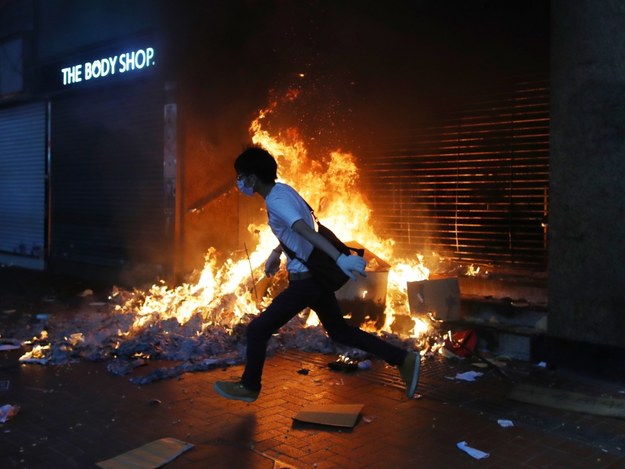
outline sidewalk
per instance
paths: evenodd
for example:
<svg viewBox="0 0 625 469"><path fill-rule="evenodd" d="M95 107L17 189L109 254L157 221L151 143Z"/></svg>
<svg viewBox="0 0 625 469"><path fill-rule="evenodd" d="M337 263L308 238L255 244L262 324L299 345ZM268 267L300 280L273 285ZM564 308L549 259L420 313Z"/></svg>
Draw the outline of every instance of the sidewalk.
<svg viewBox="0 0 625 469"><path fill-rule="evenodd" d="M8 382L8 390L0 392L0 404L19 404L19 414L0 427L0 468L96 468L95 464L163 437L173 437L195 446L168 464L166 468L263 468L286 467L311 468L437 468L449 467L532 468L625 468L625 420L522 403L506 398L516 382L563 388L591 395L625 399L625 384L599 381L561 371L541 369L525 363L512 363L504 368L505 376L493 369L476 368L471 362L434 357L424 361L417 400L406 398L396 370L376 360L371 369L348 373L332 371L326 366L337 357L288 349L267 359L261 396L252 404L222 399L213 390L214 381L240 377L242 366L188 374L142 386L133 385L128 378L108 374L105 363L80 363L62 366L19 365L20 351L0 352L0 381ZM308 404L364 404L363 410L354 428L348 430L294 422L293 417ZM460 442L491 454L488 458L477 460L455 447ZM473 382L449 379L468 369L484 373ZM28 308L28 289L15 288L12 300L22 299L20 308ZM154 363L134 369L133 375L148 373L164 363ZM509 418L515 426L503 429L496 420Z"/></svg>

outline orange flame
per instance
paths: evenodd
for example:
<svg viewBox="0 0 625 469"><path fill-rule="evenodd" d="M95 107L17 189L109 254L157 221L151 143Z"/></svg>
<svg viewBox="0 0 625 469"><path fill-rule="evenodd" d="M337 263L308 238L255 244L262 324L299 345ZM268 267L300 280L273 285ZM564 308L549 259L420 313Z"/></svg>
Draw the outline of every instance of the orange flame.
<svg viewBox="0 0 625 469"><path fill-rule="evenodd" d="M423 264L420 254L412 259L398 259L393 256L394 240L377 237L370 223L371 210L359 188L359 175L355 158L352 154L336 150L324 157L311 157L295 129L288 129L284 134L272 135L262 127L263 122L278 106L277 100L267 109L261 111L250 127L253 142L267 149L278 160L279 180L295 187L314 209L317 216L343 240L356 240L391 265L388 277L384 330L389 330L395 314L408 314L406 282L428 279L429 271ZM247 315L256 315L260 307L266 306L272 298L263 298L258 306L253 290L251 266L256 280L262 277L262 267L276 241L268 226L252 226L251 230L257 234L257 245L248 257L236 261L234 255L222 266L217 266L214 248L207 251L204 267L196 284L186 283L171 289L162 284L152 286L145 296L143 303L138 305L129 301L117 308L124 311L135 310L136 317L130 331L145 327L153 322L174 318L183 325L199 312L202 319L201 328L213 325L233 327ZM415 318L414 336L419 336L427 330L427 324ZM297 99L297 93L288 92L286 100ZM310 318L308 324L315 324L314 319Z"/></svg>

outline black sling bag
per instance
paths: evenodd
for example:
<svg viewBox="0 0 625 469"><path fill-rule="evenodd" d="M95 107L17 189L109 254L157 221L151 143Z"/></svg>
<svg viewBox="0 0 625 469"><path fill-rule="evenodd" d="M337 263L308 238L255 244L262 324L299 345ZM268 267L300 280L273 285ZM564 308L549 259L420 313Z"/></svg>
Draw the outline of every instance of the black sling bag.
<svg viewBox="0 0 625 469"><path fill-rule="evenodd" d="M289 258L298 260L304 264L310 271L314 280L325 290L335 291L342 287L348 280L349 278L341 269L332 258L323 251L314 246L313 249L307 261L297 257L293 251L280 241L281 246ZM364 256L364 249L350 247L345 244L328 228L321 224L310 205L306 203L318 227L317 231L337 249L342 254L349 255L353 252L362 257Z"/></svg>

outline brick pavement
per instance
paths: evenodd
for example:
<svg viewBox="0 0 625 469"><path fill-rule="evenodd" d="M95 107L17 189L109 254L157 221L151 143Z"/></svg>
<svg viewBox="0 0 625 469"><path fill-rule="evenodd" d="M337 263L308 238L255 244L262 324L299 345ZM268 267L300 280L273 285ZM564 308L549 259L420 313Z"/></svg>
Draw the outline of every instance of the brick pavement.
<svg viewBox="0 0 625 469"><path fill-rule="evenodd" d="M189 374L143 386L133 385L127 378L108 374L103 363L81 363L57 367L16 364L17 352L1 353L1 379L10 381L10 390L0 394L0 402L20 404L21 412L1 428L0 468L85 468L156 439L169 436L193 443L195 447L166 466L170 468L243 467L361 468L466 467L625 468L625 422L618 419L591 416L519 403L505 399L511 384L491 370L472 384L446 379L470 365L432 358L424 364L420 399L407 399L399 387L394 370L375 360L372 370L348 374L331 371L326 365L336 357L285 350L267 360L263 392L254 404L223 400L212 389L214 381L238 377L241 366ZM353 430L340 430L293 422L293 416L307 404L339 404L364 403L362 415ZM487 459L475 460L456 448L456 443L465 440L469 445L490 453ZM508 417L516 423L512 428L501 428L495 420ZM134 373L149 372L149 366ZM297 373L305 368L309 374Z"/></svg>
<svg viewBox="0 0 625 469"><path fill-rule="evenodd" d="M0 352L0 381L10 381L9 391L0 391L0 405L8 403L21 405L19 415L0 427L0 468L96 468L95 464L165 436L176 437L196 446L165 467L172 468L269 468L284 467L313 468L443 468L447 467L522 468L625 468L625 420L595 416L520 403L505 398L513 383L490 369L474 383L451 381L447 377L472 368L470 363L431 357L424 362L418 400L405 398L397 372L376 360L371 370L348 374L331 371L326 365L337 357L289 350L267 359L263 392L254 404L222 400L213 390L214 381L239 377L241 366L184 375L138 387L125 378L108 374L104 363L80 363L62 366L18 365L19 351ZM0 267L0 311L11 307L25 313L52 312L60 314L81 300L75 294L90 285ZM541 370L524 363L514 363L505 371L512 380L560 387L599 396L607 395L624 398L625 383L604 382L558 370ZM348 431L294 423L293 416L307 404L337 404L360 403L365 407L354 429ZM486 459L476 461L455 447L460 440L491 455ZM136 369L133 374L143 374L165 364L156 362ZM496 420L511 419L516 426L502 429ZM54 295L56 302L41 302L48 295ZM0 336L6 334L0 319ZM304 368L309 374L297 373Z"/></svg>

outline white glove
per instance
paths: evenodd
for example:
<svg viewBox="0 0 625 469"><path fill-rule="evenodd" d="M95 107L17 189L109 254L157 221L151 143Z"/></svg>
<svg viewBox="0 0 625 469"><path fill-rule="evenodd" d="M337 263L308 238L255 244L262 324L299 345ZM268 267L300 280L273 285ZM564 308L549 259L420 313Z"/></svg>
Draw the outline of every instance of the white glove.
<svg viewBox="0 0 625 469"><path fill-rule="evenodd" d="M349 255L341 254L336 261L337 264L342 271L353 280L357 280L353 272L358 272L361 276L366 277L366 273L364 272L366 265L366 261L362 257L355 255Z"/></svg>
<svg viewBox="0 0 625 469"><path fill-rule="evenodd" d="M280 259L281 253L273 249L267 260L265 264L265 276L270 277L276 273L280 267L281 261Z"/></svg>

